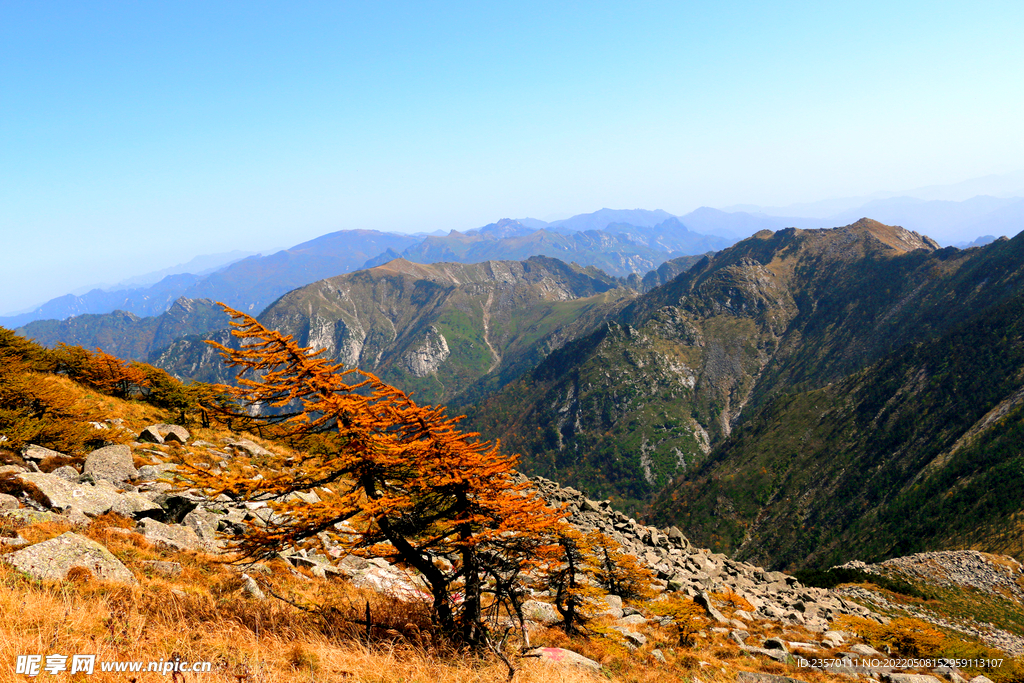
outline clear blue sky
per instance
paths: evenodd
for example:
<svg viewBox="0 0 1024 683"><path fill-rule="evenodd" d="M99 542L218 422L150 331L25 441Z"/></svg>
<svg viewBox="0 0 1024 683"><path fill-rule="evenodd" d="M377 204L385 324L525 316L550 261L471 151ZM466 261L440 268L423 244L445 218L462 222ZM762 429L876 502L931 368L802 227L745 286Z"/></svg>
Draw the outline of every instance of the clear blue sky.
<svg viewBox="0 0 1024 683"><path fill-rule="evenodd" d="M692 3L413 2L409 3L0 2L0 228L4 266L0 270L0 313L29 305L92 282L112 282L207 253L290 245L331 230L357 228L409 231L475 227L505 216L553 218L602 208L660 208L679 214L701 205L780 204L956 181L1024 166L1024 2L1006 2Z"/></svg>

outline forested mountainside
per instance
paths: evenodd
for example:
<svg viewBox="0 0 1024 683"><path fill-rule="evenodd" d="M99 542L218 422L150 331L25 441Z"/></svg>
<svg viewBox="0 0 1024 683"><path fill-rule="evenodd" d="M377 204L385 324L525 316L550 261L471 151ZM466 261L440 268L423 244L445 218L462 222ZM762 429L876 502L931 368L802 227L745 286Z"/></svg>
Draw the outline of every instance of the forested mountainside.
<svg viewBox="0 0 1024 683"><path fill-rule="evenodd" d="M829 230L763 232L721 252L671 282L638 298L596 331L551 354L537 368L483 402L470 414L470 424L524 454L527 469L614 499L636 511L643 510L659 490L673 484L657 509L658 517L685 520L699 505L686 503L692 477L714 477L726 469L706 470L712 463L727 462L733 431L773 402L798 391L823 390L921 343L932 342L987 310L995 311L1021 292L1023 237L1000 241L979 250L940 249L927 237L864 219L850 226ZM1007 397L967 396L983 414ZM710 524L706 542L732 548L738 544L711 537L723 531ZM715 499L715 483L701 489L709 499ZM983 347L996 341L979 334L975 342ZM819 455L825 459L835 444L827 442ZM783 486L775 495L782 499L794 493ZM850 458L862 453L851 446Z"/></svg>
<svg viewBox="0 0 1024 683"><path fill-rule="evenodd" d="M461 404L498 387L535 366L552 349L586 332L637 295L634 290L619 287L620 281L594 268L583 268L545 257L534 257L524 261L493 261L476 264L446 263L427 265L398 260L370 269L317 282L289 293L270 306L258 319L267 326L295 336L302 344L325 350L327 357L371 372L415 395L419 401ZM172 345L153 361L158 365L181 376L222 381L231 379L216 353L199 338L187 338ZM229 343L227 332L215 337Z"/></svg>
<svg viewBox="0 0 1024 683"><path fill-rule="evenodd" d="M31 322L16 332L52 349L61 342L90 349L101 348L106 352L123 359L145 361L156 351L165 348L178 339L191 335L201 335L226 328L230 319L219 306L209 299L195 300L181 297L165 312L156 316L140 317L128 312L119 310L112 313L79 315L63 320L42 320Z"/></svg>
<svg viewBox="0 0 1024 683"><path fill-rule="evenodd" d="M657 497L653 517L681 525L722 552L779 566L828 566L856 558L877 559L927 550L972 548L1024 557L1024 338L1024 292L1019 291L1006 300L994 302L935 337L906 345L877 363L836 382L818 388L781 392L750 416L697 467L678 478ZM992 279L978 281L982 289L1000 287L999 273L992 269ZM995 244L994 251L1016 251L1019 259L1021 244Z"/></svg>

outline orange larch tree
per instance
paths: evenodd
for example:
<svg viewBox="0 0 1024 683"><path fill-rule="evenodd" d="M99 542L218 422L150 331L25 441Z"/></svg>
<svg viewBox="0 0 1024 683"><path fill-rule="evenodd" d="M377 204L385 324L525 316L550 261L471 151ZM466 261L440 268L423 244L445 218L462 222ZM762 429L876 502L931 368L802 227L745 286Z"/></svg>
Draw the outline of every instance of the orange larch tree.
<svg viewBox="0 0 1024 683"><path fill-rule="evenodd" d="M235 397L243 409L229 415L292 447L295 455L266 454L232 459L226 472L190 461L192 485L239 500L265 500L274 513L265 524L251 524L234 540L234 547L248 558L267 558L284 548L336 543L346 551L381 557L416 570L429 590L439 627L468 646L487 643L486 612L504 607L521 618L520 604L525 574L536 571L557 554L556 533L564 514L547 506L513 470L517 458L501 453L498 445L476 440L477 434L461 432L443 407L418 405L405 394L368 373L335 365L286 336L267 329L252 317L224 306L235 320L233 334L242 341L239 350L215 344L229 365L239 368L239 387L217 387ZM299 500L295 493L315 493L318 501Z"/></svg>

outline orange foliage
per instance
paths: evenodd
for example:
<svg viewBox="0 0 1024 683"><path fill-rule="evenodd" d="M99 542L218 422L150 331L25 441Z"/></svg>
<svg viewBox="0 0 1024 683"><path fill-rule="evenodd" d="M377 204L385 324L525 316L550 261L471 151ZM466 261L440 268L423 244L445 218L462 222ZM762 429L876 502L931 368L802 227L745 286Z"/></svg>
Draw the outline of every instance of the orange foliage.
<svg viewBox="0 0 1024 683"><path fill-rule="evenodd" d="M282 548L325 544L380 557L414 568L427 584L440 628L465 643L475 645L486 642L485 612L503 607L518 614L524 572L538 568L553 551L552 536L563 515L545 505L528 484L514 481L515 456L503 455L496 444L475 440L478 435L457 430L458 418L447 417L444 407L418 406L407 395L370 374L333 365L288 337L266 329L252 317L224 306L235 319L233 334L244 342L237 351L215 343L229 365L240 368L239 388L217 387L233 396L244 409L229 414L292 446L301 456L263 455L257 464L246 458L235 458L226 474L192 461L192 485L243 500L269 500L275 517L265 525L250 524L236 540L236 548L248 557L269 557ZM290 494L315 492L321 501L307 504ZM267 407L277 413L252 416L254 409Z"/></svg>

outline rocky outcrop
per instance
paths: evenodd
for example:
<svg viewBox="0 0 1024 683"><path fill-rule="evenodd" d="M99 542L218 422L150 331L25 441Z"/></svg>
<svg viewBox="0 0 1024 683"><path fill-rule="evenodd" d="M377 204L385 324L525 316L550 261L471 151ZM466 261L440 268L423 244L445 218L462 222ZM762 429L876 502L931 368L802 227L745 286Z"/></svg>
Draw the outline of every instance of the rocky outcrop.
<svg viewBox="0 0 1024 683"><path fill-rule="evenodd" d="M1020 605L1024 604L1024 567L1012 557L998 556L971 550L928 552L890 559L878 564L851 561L840 567L858 570L866 573L903 579L915 583L947 589L986 593L990 599L1011 601ZM932 623L945 630L957 631L972 639L978 639L1013 656L1024 655L1024 639L992 624L974 619L944 617L915 604L896 604L878 592L869 591L857 586L850 586L838 590L842 594L874 606L878 611L886 613L900 613Z"/></svg>
<svg viewBox="0 0 1024 683"><path fill-rule="evenodd" d="M549 480L539 477L532 480L542 496L552 505L567 505L570 523L582 531L600 531L617 541L625 552L635 555L656 573L661 591L682 591L704 607L709 617L722 625L733 627L733 623L714 608L707 594L732 591L755 607L753 618L802 626L812 631L825 632L832 620L843 614L867 616L871 611L833 591L801 585L797 579L784 573L770 571L692 546L678 528L661 529L644 525L612 508L610 501L594 501L572 488L564 488Z"/></svg>
<svg viewBox="0 0 1024 683"><path fill-rule="evenodd" d="M405 353L403 357L403 362L406 368L414 377L421 378L435 373L440 366L451 354L446 337L432 324L427 330L421 343Z"/></svg>
<svg viewBox="0 0 1024 683"><path fill-rule="evenodd" d="M112 445L95 450L87 457L83 469L83 474L89 475L95 480L104 480L114 483L123 483L136 477L138 473L134 466L131 449L126 445Z"/></svg>
<svg viewBox="0 0 1024 683"><path fill-rule="evenodd" d="M81 567L87 570L98 579L117 583L132 584L136 583L134 576L110 551L98 543L84 536L71 532L67 532L57 537L0 557L4 561L36 579L63 580L73 568Z"/></svg>

